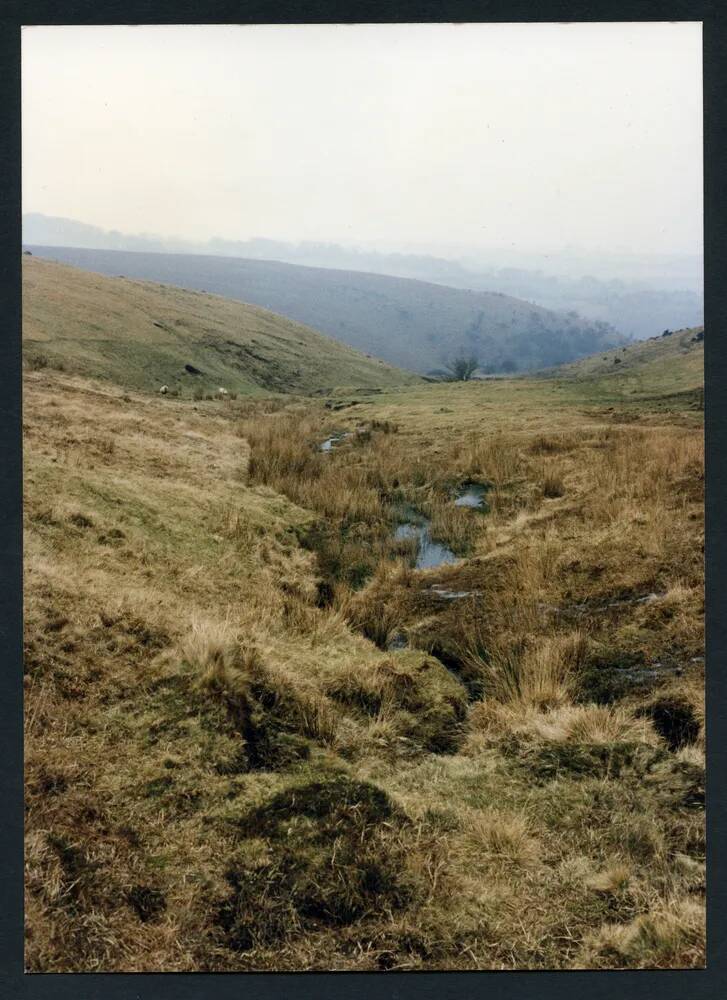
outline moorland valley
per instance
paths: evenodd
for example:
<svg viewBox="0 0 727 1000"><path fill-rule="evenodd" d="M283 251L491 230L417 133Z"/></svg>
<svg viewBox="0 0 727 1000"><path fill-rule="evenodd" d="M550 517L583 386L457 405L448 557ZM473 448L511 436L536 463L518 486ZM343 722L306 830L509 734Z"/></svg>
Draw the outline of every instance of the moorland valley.
<svg viewBox="0 0 727 1000"><path fill-rule="evenodd" d="M506 345L533 371L464 382L421 378L441 358L428 351L424 313L442 321L456 288L417 299L423 283L395 278L378 315L357 308L359 279L337 277L333 326L294 314L280 301L248 305L206 279L242 269L239 262L208 263L204 287L186 282L162 254L123 254L124 262L72 258L54 251L24 256L26 863L27 968L32 971L165 971L672 968L704 965L703 328L682 329L632 344L609 330L586 352L581 328L562 327L565 356L549 357L554 313L500 335L489 311L474 339L485 360L500 364ZM456 298L451 353L467 347L466 328L484 306ZM389 355L340 332L348 294L352 329L374 328ZM413 313L400 351L383 319L398 308Z"/></svg>

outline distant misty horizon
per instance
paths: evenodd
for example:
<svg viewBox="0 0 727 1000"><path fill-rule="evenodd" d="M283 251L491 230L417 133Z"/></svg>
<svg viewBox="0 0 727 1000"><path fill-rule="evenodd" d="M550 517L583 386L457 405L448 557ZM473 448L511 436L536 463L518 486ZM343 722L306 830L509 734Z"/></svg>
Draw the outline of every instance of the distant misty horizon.
<svg viewBox="0 0 727 1000"><path fill-rule="evenodd" d="M404 240L338 240L323 234L316 239L297 237L289 239L279 239L262 232L249 237L228 238L215 234L204 240L196 240L190 234L174 235L167 233L101 227L87 220L73 219L29 210L23 213L23 240L29 243L51 243L46 237L52 235L65 242L58 244L81 247L83 238L92 240L95 248L113 248L110 244L116 242L118 249L132 249L135 242L145 249L157 244L161 252L206 252L222 254L227 250L243 247L258 251L288 249L336 249L364 256L368 254L433 257L474 267L489 265L504 268L537 268L570 277L586 277L590 266L599 272L592 275L600 280L620 280L635 284L672 277L683 282L685 287L702 287L703 253L642 253L632 249L600 251L594 248L570 245L525 249L513 245L411 243ZM636 273L630 270L636 261Z"/></svg>
<svg viewBox="0 0 727 1000"><path fill-rule="evenodd" d="M68 223L109 235L174 245L199 247L220 244L244 243L277 246L338 246L349 250L387 254L419 254L454 260L497 255L504 260L541 261L545 267L550 261L556 268L560 260L573 258L620 262L637 260L701 262L703 258L702 250L674 252L646 250L642 251L633 247L614 247L604 250L597 247L574 243L521 247L516 243L484 243L413 241L405 239L357 239L352 235L340 239L326 233L308 237L296 234L286 237L272 236L262 231L249 235L225 236L215 233L204 239L195 239L190 233L178 232L173 233L150 230L131 230L127 227L107 227L87 219L69 218L27 208L23 213L23 219L42 219Z"/></svg>
<svg viewBox="0 0 727 1000"><path fill-rule="evenodd" d="M25 211L85 221L104 230L165 235L164 240L321 242L369 249L481 260L492 254L547 261L565 256L698 256L702 249L702 140L701 23L616 22L608 23L92 26L36 26L23 28L23 195Z"/></svg>
<svg viewBox="0 0 727 1000"><path fill-rule="evenodd" d="M697 326L703 323L703 264L701 255L643 255L587 254L575 250L540 255L519 253L515 248L484 249L440 248L440 254L424 252L430 248L391 251L380 245L339 244L328 240L287 242L260 237L238 241L213 238L203 243L151 234L110 231L74 220L29 213L23 215L23 240L26 245L132 251L147 253L206 255L277 261L309 267L372 273L427 282L462 289L500 292L560 312L575 312L587 319L606 322L628 336L639 338L651 336L666 328Z"/></svg>

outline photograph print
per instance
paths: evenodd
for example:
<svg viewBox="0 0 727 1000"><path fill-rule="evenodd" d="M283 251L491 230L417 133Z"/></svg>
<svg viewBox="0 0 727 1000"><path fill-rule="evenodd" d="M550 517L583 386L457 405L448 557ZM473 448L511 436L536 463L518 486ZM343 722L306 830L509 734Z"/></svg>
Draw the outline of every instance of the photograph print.
<svg viewBox="0 0 727 1000"><path fill-rule="evenodd" d="M22 29L25 862L25 968L29 973L695 969L705 967L704 501L704 370L701 23L700 22L30 26Z"/></svg>

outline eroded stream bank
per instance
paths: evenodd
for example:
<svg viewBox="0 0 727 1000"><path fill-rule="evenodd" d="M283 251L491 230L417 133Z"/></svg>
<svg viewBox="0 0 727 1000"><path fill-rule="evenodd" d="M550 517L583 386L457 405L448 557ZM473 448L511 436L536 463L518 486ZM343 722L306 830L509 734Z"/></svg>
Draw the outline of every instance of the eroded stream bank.
<svg viewBox="0 0 727 1000"><path fill-rule="evenodd" d="M371 528L378 535L371 547L379 556L366 575L354 580L348 566L351 591L347 616L350 624L381 648L392 652L419 649L437 657L473 697L476 693L463 675L467 672L457 652L456 630L450 612L460 602L474 603L482 594L481 586L461 586L459 577L469 564L465 544L459 552L437 535L437 522L424 511L435 510L440 527L449 510L462 509L456 516L472 523L487 510L485 484L467 479L461 483L417 484L403 482L397 478L395 491L379 494L380 511ZM324 454L327 470L334 463L351 467L365 447L368 458L379 443L364 426L348 432L337 430L316 446ZM330 550L338 545L344 550L352 532L345 522L340 525L339 538L323 540L320 533L309 539L309 547L317 553L324 577L321 604L335 604L340 593L340 575L331 564ZM411 573L402 594L397 575L403 562ZM423 617L427 622L426 631L420 631L416 626ZM444 572L440 580L432 572L439 569ZM357 523L352 529L362 532Z"/></svg>
<svg viewBox="0 0 727 1000"><path fill-rule="evenodd" d="M496 440L433 442L430 448L417 447L388 420L326 427L317 414L295 413L245 425L245 435L253 442L250 470L253 482L268 485L317 517L299 538L316 556L319 576L318 605L338 609L350 626L382 649L431 652L467 685L466 673L487 672L492 646L521 631L559 635L573 618L573 630L603 636L592 648L581 696L601 702L620 697L622 690L656 686L666 675L664 653L634 664L620 652L611 659L609 633L604 631L602 603L619 620L632 614L631 604L599 598L598 602L582 597L594 590L593 575L582 580L573 561L575 589L562 592L561 600L542 600L546 593L558 594L558 582L547 567L552 563L551 549L536 528L537 546L521 548L533 579L518 576L520 569L504 559L482 562L475 557L485 524L491 522L487 481L498 483L491 501L499 524L519 510L535 510L548 501L541 456L544 447L538 438L536 452ZM522 584L533 598L524 602L509 598ZM651 608L643 592L634 598ZM474 647L475 667L467 668Z"/></svg>

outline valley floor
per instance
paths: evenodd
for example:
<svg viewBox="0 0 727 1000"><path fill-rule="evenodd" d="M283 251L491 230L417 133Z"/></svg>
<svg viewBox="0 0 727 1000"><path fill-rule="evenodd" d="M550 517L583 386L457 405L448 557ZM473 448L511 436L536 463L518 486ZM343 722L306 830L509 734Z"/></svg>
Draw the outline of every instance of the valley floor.
<svg viewBox="0 0 727 1000"><path fill-rule="evenodd" d="M151 398L46 370L27 373L25 387L26 960L28 971L164 971L668 968L704 965L703 433L698 391L653 397L566 380L501 380L340 394L328 400L199 401ZM432 538L453 550L457 563L415 571L415 541L394 536L411 510L428 519ZM486 510L455 507L456 489L472 483L485 485ZM320 442L343 431L350 434L322 453Z"/></svg>

